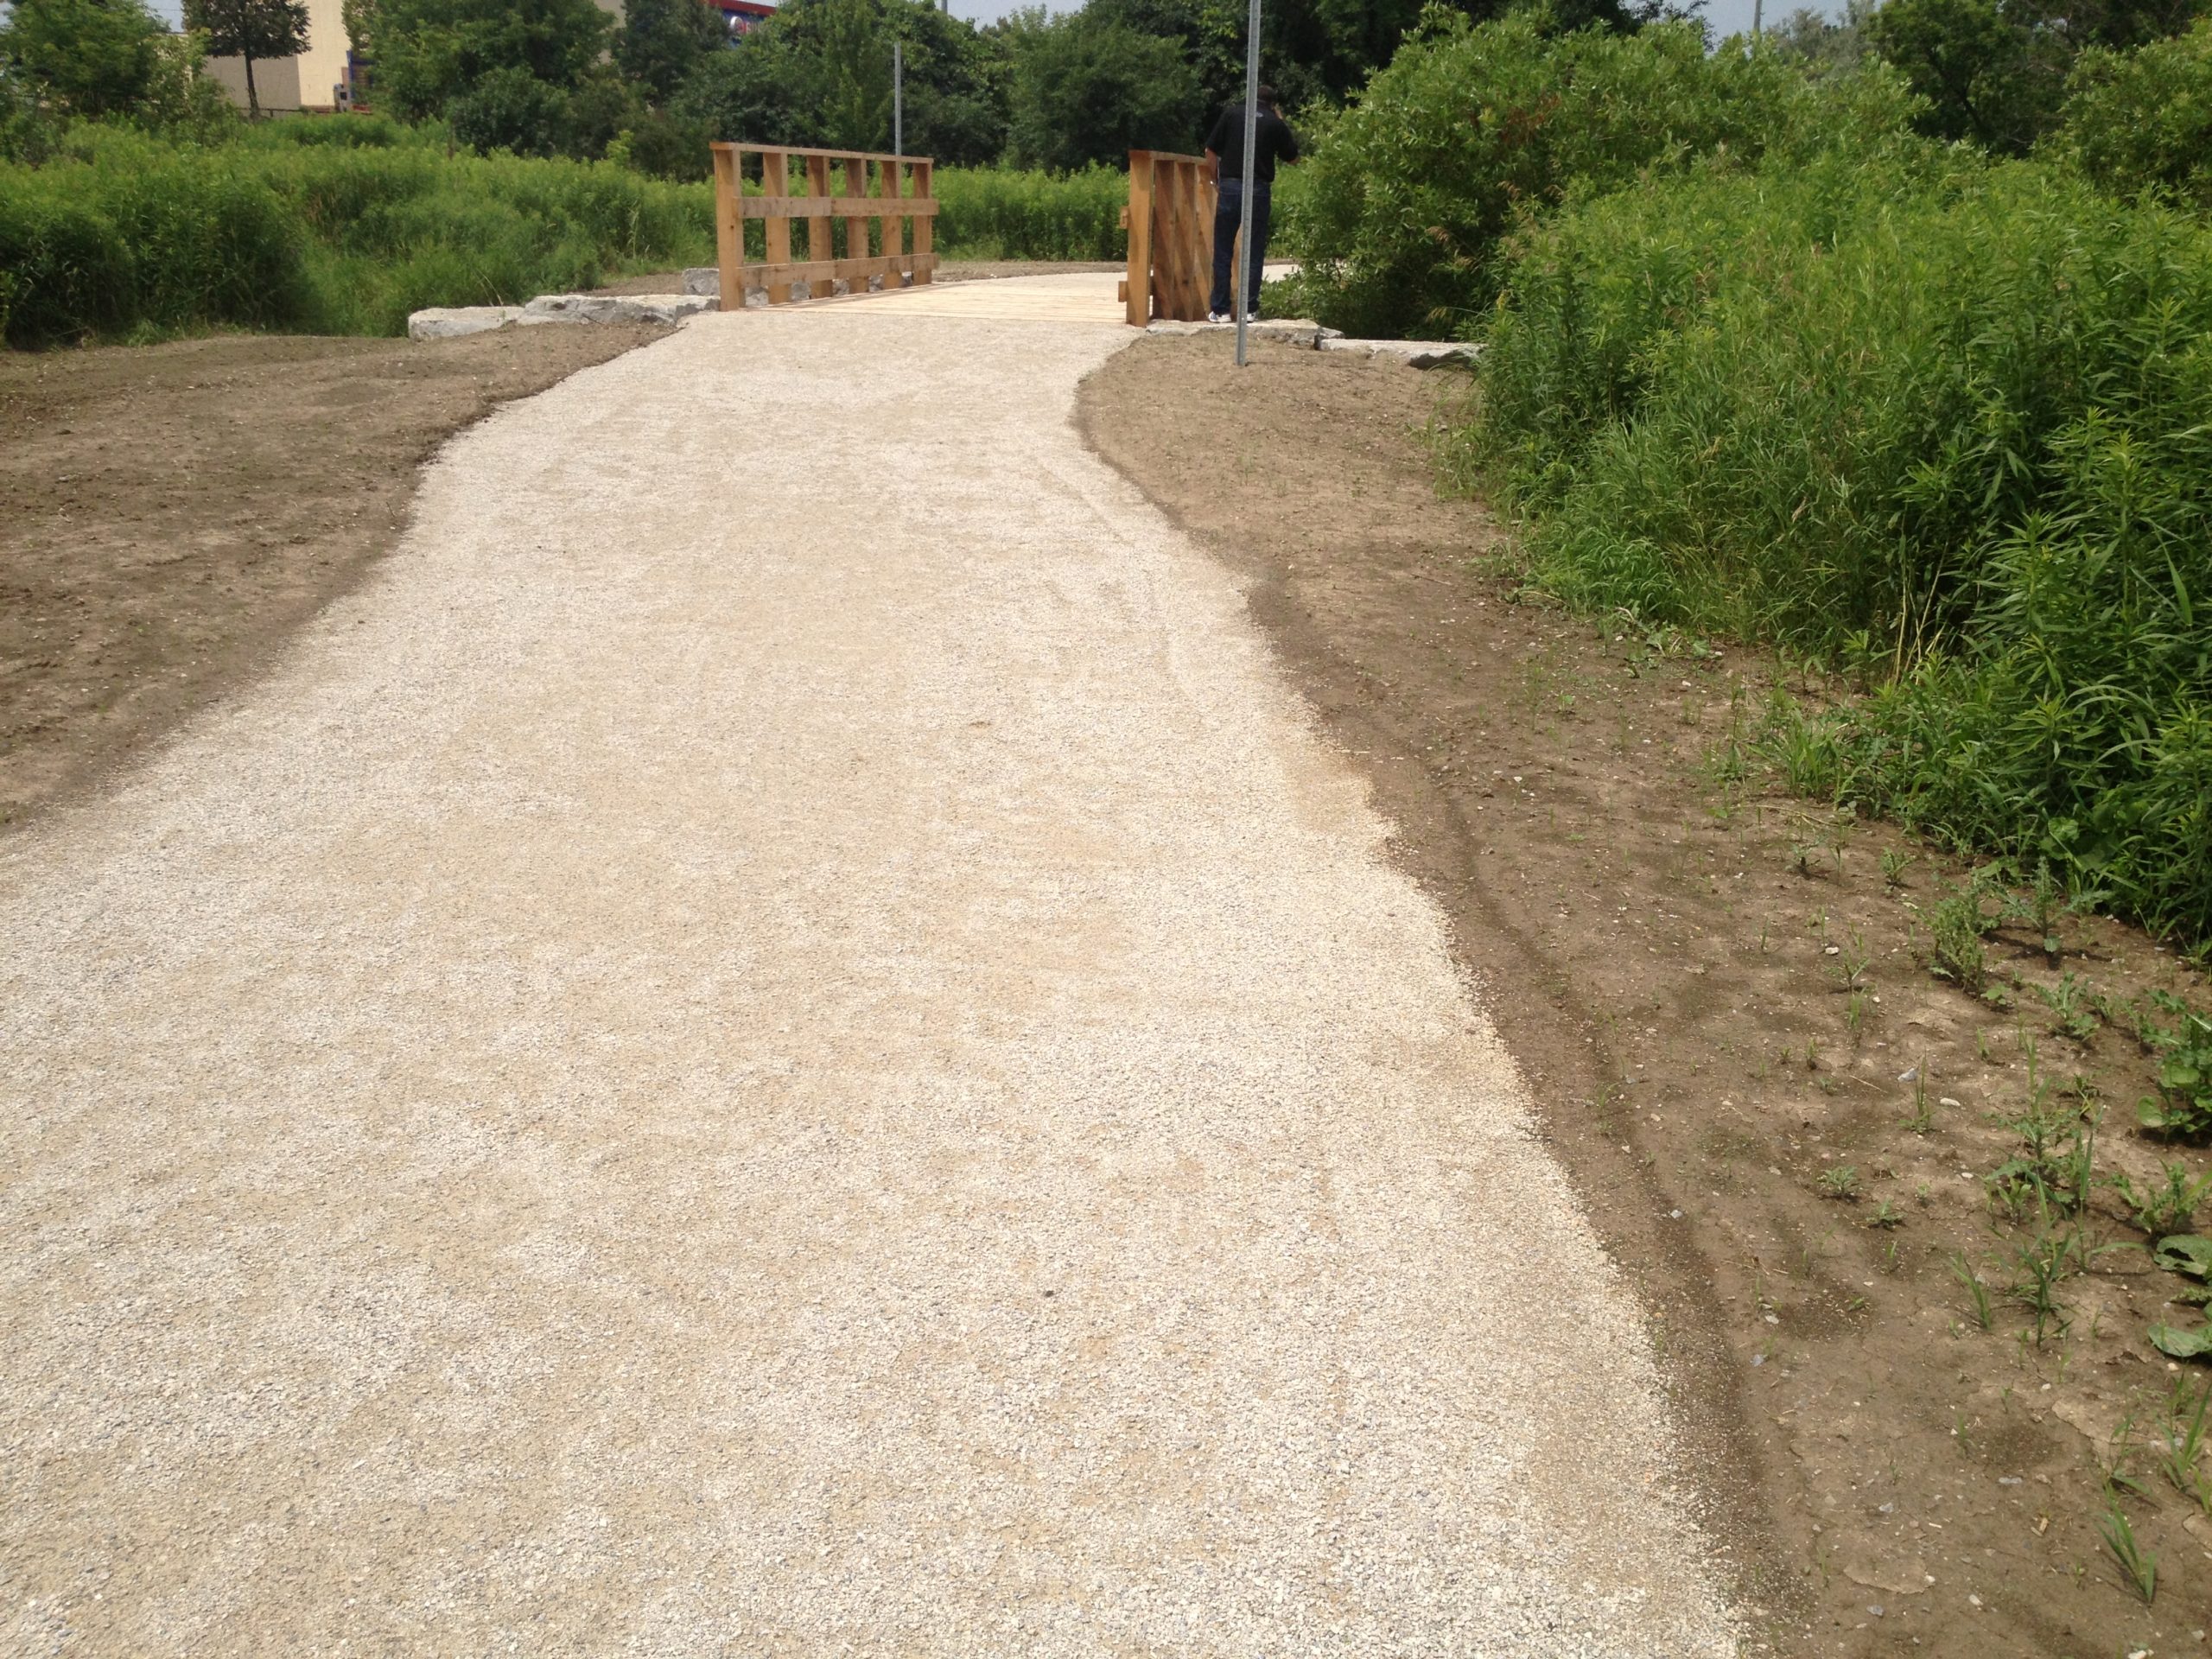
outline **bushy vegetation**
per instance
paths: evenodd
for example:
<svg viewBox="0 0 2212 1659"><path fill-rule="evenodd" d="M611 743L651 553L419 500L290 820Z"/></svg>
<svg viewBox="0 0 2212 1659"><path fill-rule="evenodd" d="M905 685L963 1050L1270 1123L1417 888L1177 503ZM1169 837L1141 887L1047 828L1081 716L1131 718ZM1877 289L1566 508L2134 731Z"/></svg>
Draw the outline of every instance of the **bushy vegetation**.
<svg viewBox="0 0 2212 1659"><path fill-rule="evenodd" d="M1709 52L1700 26L1669 22L1630 35L1592 29L1560 35L1541 12L1472 27L1460 15L1438 12L1373 79L1358 104L1317 133L1303 210L1287 216L1284 242L1306 264L1297 298L1323 321L1359 335L1453 333L1496 297L1495 251L1518 215L1630 181L1646 168L1678 168L1700 155L1801 155L1826 143L1875 137L1899 126L1910 108L1901 82L1878 68L1831 79L1815 79L1778 56Z"/></svg>
<svg viewBox="0 0 2212 1659"><path fill-rule="evenodd" d="M1424 35L1322 138L1301 231L1324 314L1365 329L1448 317L1484 346L1478 392L1442 448L1446 467L1517 512L1530 577L1576 606L1706 633L1768 640L1849 675L1858 692L1830 709L1778 709L1774 730L1799 786L1893 814L1946 843L1998 855L2194 942L2212 941L2212 230L2201 217L2203 152L2188 140L2204 35L2083 57L2042 159L2009 161L1921 136L1927 111L1890 70L1853 51L1692 57L1687 31L1561 40L1512 22Z"/></svg>
<svg viewBox="0 0 2212 1659"><path fill-rule="evenodd" d="M2051 153L2107 191L2126 195L2156 193L2201 211L2212 210L2212 19L2205 19L2179 38L2154 42L2133 52L2094 50L2084 54L2075 68L2061 126L2050 148Z"/></svg>
<svg viewBox="0 0 2212 1659"><path fill-rule="evenodd" d="M1128 241L1119 221L1128 196L1126 175L1106 166L1062 175L1014 168L940 169L934 176L933 189L941 204L935 230L938 250L957 257L1084 261L1117 260L1125 257Z"/></svg>

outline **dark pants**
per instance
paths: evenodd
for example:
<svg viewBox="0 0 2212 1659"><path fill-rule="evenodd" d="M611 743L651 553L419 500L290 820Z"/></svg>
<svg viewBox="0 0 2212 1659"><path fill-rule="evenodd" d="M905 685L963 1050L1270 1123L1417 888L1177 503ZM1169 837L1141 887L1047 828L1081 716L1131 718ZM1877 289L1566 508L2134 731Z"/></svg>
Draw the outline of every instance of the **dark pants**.
<svg viewBox="0 0 2212 1659"><path fill-rule="evenodd" d="M1243 180L1221 179L1213 231L1213 276L1210 311L1229 314L1233 278L1233 247L1241 226ZM1262 270L1269 235L1270 187L1262 183L1255 188L1252 201L1252 244L1249 265L1249 310L1256 315L1262 283Z"/></svg>

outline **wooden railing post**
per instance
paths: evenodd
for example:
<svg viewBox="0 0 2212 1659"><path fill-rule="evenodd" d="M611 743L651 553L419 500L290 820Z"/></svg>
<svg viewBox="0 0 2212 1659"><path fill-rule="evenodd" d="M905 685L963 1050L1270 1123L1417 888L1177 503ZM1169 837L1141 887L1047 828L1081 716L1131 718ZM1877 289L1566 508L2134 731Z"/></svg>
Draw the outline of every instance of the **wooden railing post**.
<svg viewBox="0 0 2212 1659"><path fill-rule="evenodd" d="M1145 149L1129 152L1129 197L1124 217L1128 236L1125 320L1130 326L1144 327L1151 321L1152 239L1154 181L1154 154Z"/></svg>
<svg viewBox="0 0 2212 1659"><path fill-rule="evenodd" d="M741 309L745 304L741 276L745 260L739 152L728 146L716 146L712 152L715 188L715 219L721 310Z"/></svg>
<svg viewBox="0 0 2212 1659"><path fill-rule="evenodd" d="M914 261L912 280L917 286L931 283L935 263L933 246L933 217L926 214L912 217ZM932 160L922 159L912 163L914 182L914 197L918 200L932 200Z"/></svg>
<svg viewBox="0 0 2212 1659"><path fill-rule="evenodd" d="M791 257L790 216L779 214L766 219L765 264L770 267L788 267L792 262ZM763 151L763 198L777 200L788 198L788 155L780 149ZM765 284L769 304L787 303L791 296L788 276L771 276Z"/></svg>
<svg viewBox="0 0 2212 1659"><path fill-rule="evenodd" d="M848 261L870 257L870 245L868 217L848 215L845 219ZM845 179L844 197L849 200L865 197L868 194L866 158L860 154L844 157Z"/></svg>
<svg viewBox="0 0 2212 1659"><path fill-rule="evenodd" d="M830 216L825 213L808 215L808 263L827 262L834 258ZM826 155L812 155L806 158L810 194L814 200L826 204L831 196L830 160ZM810 281L810 296L813 295L816 284Z"/></svg>

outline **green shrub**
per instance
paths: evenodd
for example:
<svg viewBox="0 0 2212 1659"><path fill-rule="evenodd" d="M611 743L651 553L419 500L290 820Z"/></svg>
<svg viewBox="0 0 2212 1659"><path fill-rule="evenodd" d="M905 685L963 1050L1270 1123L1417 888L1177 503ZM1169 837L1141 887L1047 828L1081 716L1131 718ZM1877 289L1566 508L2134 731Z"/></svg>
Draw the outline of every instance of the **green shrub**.
<svg viewBox="0 0 2212 1659"><path fill-rule="evenodd" d="M409 310L432 304L514 302L538 293L594 284L607 271L707 262L713 255L709 187L667 183L612 164L444 155L441 139L366 121L358 139L319 137L346 130L352 121L276 122L220 148L180 144L112 127L78 127L66 137L62 156L41 168L0 166L0 263L18 285L5 336L14 345L41 345L145 327L168 331L209 324L378 334L401 333Z"/></svg>
<svg viewBox="0 0 2212 1659"><path fill-rule="evenodd" d="M1286 216L1283 246L1304 263L1303 301L1321 321L1362 335L1458 333L1496 296L1495 251L1517 215L1707 153L1803 155L1840 143L1863 149L1905 127L1915 107L1898 79L1878 67L1817 80L1789 60L1727 50L1708 55L1699 25L1674 22L1623 35L1592 29L1556 37L1529 13L1478 26L1439 10L1370 82L1357 106L1313 127L1305 200Z"/></svg>
<svg viewBox="0 0 2212 1659"><path fill-rule="evenodd" d="M1102 165L1061 176L1012 168L942 169L936 172L931 187L940 203L935 240L940 254L969 257L1078 261L1114 260L1126 256L1126 233L1119 221L1128 195L1126 175Z"/></svg>
<svg viewBox="0 0 2212 1659"><path fill-rule="evenodd" d="M2124 54L2095 49L2082 54L2071 78L2061 128L2052 143L2053 152L2105 190L2126 195L2156 190L2200 210L2212 209L2212 17L2185 35Z"/></svg>
<svg viewBox="0 0 2212 1659"><path fill-rule="evenodd" d="M2052 868L2157 927L2212 939L2212 232L2171 211L2120 204L2048 168L2021 162L1985 171L1942 151L1881 167L1834 162L1750 175L1713 166L1581 204L1517 239L1484 361L1481 416L1451 453L1533 518L1528 547L1539 578L1581 605L1629 607L1653 620L1783 640L1797 651L1883 668L1889 683L1827 721L1832 771L1819 792L1890 811L1950 843Z"/></svg>

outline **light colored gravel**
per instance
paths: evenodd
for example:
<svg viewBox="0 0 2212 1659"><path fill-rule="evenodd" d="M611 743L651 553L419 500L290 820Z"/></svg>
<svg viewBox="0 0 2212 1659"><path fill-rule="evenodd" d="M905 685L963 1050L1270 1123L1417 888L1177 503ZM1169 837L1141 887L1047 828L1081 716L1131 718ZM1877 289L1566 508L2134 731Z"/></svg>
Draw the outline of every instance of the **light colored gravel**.
<svg viewBox="0 0 2212 1659"><path fill-rule="evenodd" d="M112 795L0 842L0 1648L10 1653L1707 1655L1731 1649L1712 1573L1671 1499L1659 1395L1635 1307L1524 1122L1521 1084L1451 967L1437 912L1383 859L1385 828L1279 682L1231 581L1083 448L1067 423L1076 380L1132 334L1118 327L888 314L861 306L709 317L474 428L428 473L415 528L375 582L327 613L275 678L200 721Z"/></svg>

